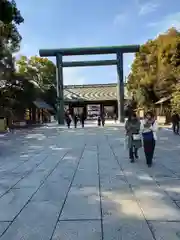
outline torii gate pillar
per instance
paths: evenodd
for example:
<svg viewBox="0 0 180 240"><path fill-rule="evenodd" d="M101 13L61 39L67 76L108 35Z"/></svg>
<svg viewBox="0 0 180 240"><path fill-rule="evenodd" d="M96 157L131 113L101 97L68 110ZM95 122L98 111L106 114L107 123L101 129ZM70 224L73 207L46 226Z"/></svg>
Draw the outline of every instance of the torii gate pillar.
<svg viewBox="0 0 180 240"><path fill-rule="evenodd" d="M118 101L118 118L121 123L123 123L125 121L124 106L125 101L124 100L124 87L123 70L123 54L124 53L121 52L117 53L117 66L118 82L118 87L117 91L118 91L117 95Z"/></svg>
<svg viewBox="0 0 180 240"><path fill-rule="evenodd" d="M57 54L56 57L56 73L57 95L57 116L58 124L63 125L64 123L64 104L63 87L63 67L62 56L61 54Z"/></svg>

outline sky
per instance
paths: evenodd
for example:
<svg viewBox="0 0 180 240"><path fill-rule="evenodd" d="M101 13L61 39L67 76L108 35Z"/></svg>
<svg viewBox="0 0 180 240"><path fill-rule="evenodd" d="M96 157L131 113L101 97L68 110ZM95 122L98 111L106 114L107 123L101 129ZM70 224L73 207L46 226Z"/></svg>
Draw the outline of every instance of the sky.
<svg viewBox="0 0 180 240"><path fill-rule="evenodd" d="M24 23L18 27L22 37L21 48L17 56L24 55L28 56L39 55L39 49L81 47L106 46L136 44L143 44L149 39L154 39L157 35L166 31L171 27L175 27L180 30L180 0L102 0L32 0L28 1L22 0L16 0L17 6L19 8L24 19ZM112 83L117 82L117 75L116 66L102 66L98 67L87 67L67 68L63 70L65 84L83 84ZM115 55L94 55L92 56L82 56L64 57L63 60L68 61L75 60L79 61L84 60L92 60L115 59ZM134 54L124 54L124 79L128 76L134 58ZM55 62L55 58L48 58L51 60Z"/></svg>

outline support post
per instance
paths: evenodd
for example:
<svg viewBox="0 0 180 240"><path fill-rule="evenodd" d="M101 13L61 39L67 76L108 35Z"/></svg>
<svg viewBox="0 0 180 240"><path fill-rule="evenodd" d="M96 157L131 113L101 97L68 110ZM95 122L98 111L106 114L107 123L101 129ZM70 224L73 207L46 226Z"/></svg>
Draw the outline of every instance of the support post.
<svg viewBox="0 0 180 240"><path fill-rule="evenodd" d="M56 71L57 91L57 116L58 124L63 125L64 125L64 104L63 87L63 70L62 59L62 55L58 54L56 56Z"/></svg>
<svg viewBox="0 0 180 240"><path fill-rule="evenodd" d="M124 108L124 89L123 72L123 54L122 52L118 52L117 55L117 66L118 82L118 118L121 123L124 123L125 119Z"/></svg>

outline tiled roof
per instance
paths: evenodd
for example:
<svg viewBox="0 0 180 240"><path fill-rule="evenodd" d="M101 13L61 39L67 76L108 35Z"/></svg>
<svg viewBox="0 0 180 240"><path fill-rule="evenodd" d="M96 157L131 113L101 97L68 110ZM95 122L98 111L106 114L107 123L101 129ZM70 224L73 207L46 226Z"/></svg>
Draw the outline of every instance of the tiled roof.
<svg viewBox="0 0 180 240"><path fill-rule="evenodd" d="M112 84L103 84L83 85L70 85L64 86L64 97L65 101L96 101L113 100L117 100L117 96L118 90L116 82L114 85L114 83ZM126 87L125 90L125 97L127 100L127 97L128 99Z"/></svg>

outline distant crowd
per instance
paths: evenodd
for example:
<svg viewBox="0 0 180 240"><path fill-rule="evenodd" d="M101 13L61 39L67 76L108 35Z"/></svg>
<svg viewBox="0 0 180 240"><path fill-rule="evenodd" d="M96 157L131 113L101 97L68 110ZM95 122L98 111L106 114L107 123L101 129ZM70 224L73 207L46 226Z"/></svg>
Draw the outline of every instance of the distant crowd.
<svg viewBox="0 0 180 240"><path fill-rule="evenodd" d="M77 124L79 120L81 123L82 128L84 128L85 118L85 114L82 112L81 114L77 114L75 113L72 115L69 110L66 110L65 113L65 120L68 127L69 129L70 127L72 122L74 123L74 127L77 128Z"/></svg>
<svg viewBox="0 0 180 240"><path fill-rule="evenodd" d="M82 127L83 128L84 128L86 117L86 116L83 112L79 114L75 113L71 114L72 113L68 110L66 110L65 113L65 120L68 128L70 128L72 123L73 123L75 129L76 127L77 129L77 124L79 121ZM105 124L105 113L100 113L97 117L97 125L100 126L104 126ZM115 120L116 122L116 117Z"/></svg>

